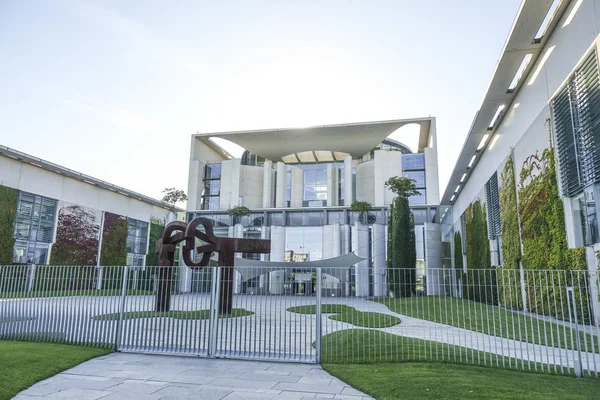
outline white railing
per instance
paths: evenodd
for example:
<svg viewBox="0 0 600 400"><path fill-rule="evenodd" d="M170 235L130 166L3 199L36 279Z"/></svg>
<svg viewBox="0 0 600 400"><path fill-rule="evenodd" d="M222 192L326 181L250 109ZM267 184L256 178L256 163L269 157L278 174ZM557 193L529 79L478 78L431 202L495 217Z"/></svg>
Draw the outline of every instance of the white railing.
<svg viewBox="0 0 600 400"><path fill-rule="evenodd" d="M472 270L430 269L421 277L413 269L393 268L371 274L349 268L301 268L303 264L295 263L288 268L235 267L233 274L222 274L223 268L209 267L199 270L173 266L169 311L157 311L155 280L159 267L0 266L0 338L106 346L122 351L127 351L307 362L343 363L425 361L462 363L559 374L597 377L600 366L600 340L597 279L586 271L551 270ZM222 311L222 298L231 303L231 311Z"/></svg>

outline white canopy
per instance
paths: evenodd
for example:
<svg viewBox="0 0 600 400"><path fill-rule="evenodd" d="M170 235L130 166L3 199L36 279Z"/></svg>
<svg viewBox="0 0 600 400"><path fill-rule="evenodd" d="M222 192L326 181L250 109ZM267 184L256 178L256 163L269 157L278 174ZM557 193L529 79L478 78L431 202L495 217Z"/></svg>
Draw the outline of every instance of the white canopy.
<svg viewBox="0 0 600 400"><path fill-rule="evenodd" d="M347 269L360 262L366 259L359 256L351 252L341 256L327 259L305 262L276 262L255 260L240 258L235 258L234 269L242 275L242 281L246 281L262 275L284 269L298 269L325 268L323 272L333 276L339 279L343 279Z"/></svg>

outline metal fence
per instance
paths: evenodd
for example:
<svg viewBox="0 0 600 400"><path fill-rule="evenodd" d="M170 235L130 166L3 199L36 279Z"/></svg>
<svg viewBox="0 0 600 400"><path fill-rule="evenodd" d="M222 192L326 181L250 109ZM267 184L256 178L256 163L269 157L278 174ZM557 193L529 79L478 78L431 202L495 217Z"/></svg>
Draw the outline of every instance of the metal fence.
<svg viewBox="0 0 600 400"><path fill-rule="evenodd" d="M389 269L378 275L346 268L300 268L295 263L293 268L236 267L229 286L221 280L221 269L210 267L200 270L176 269L171 286L170 311L155 312L155 278L159 267L102 267L0 266L0 338L34 340L102 346L128 351L309 362L340 363L397 362L410 361L462 363L559 374L597 377L600 366L600 339L597 279L586 271L549 270L545 271L492 269L460 271L445 269L428 269L422 277L412 269ZM219 315L219 303L223 288L230 290L231 312Z"/></svg>

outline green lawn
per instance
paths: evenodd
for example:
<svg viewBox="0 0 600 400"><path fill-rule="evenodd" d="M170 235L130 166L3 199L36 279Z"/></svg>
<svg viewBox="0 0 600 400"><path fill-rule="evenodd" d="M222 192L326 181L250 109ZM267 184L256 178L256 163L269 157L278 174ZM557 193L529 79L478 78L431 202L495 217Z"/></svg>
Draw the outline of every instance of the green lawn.
<svg viewBox="0 0 600 400"><path fill-rule="evenodd" d="M329 316L328 319L349 323L355 326L373 328L379 328L390 327L398 324L402 321L397 317L385 314L373 312L362 312L343 304L322 304L321 311L324 314L335 314ZM287 311L302 314L316 314L316 305L306 305L304 306L296 306L288 308Z"/></svg>
<svg viewBox="0 0 600 400"><path fill-rule="evenodd" d="M44 298L57 297L98 296L118 296L122 295L122 289L102 289L100 290L70 290L48 291L16 292L10 292L0 293L0 298ZM154 291L131 289L127 290L127 295L131 296L134 295L154 295Z"/></svg>
<svg viewBox="0 0 600 400"><path fill-rule="evenodd" d="M375 330L365 329L347 329L324 335L321 341L322 349L322 362L330 364L347 364L405 362L432 362L476 365L536 372L542 372L554 374L572 374L573 370L536 363L490 353L459 346L401 336Z"/></svg>
<svg viewBox="0 0 600 400"><path fill-rule="evenodd" d="M132 312L126 312L122 315L124 320L142 318L154 318L161 317L185 320L204 320L210 318L210 310L180 311L182 310L172 310L167 312L146 311ZM222 318L240 317L252 315L255 313L244 309L233 308L231 314L220 314L219 317ZM95 320L119 320L119 313L110 313L108 314L99 314L91 318Z"/></svg>
<svg viewBox="0 0 600 400"><path fill-rule="evenodd" d="M92 358L110 353L108 349L69 345L11 341L0 341L0 400L7 400L33 384L79 364Z"/></svg>
<svg viewBox="0 0 600 400"><path fill-rule="evenodd" d="M464 365L424 363L378 363L374 364L323 364L325 370L356 388L379 400L409 400L468 399L545 400L549 399L578 400L599 398L600 388L600 380L547 375Z"/></svg>
<svg viewBox="0 0 600 400"><path fill-rule="evenodd" d="M422 296L418 297L373 300L386 305L390 310L399 314L462 328L492 335L536 344L547 345L571 349L571 339L575 340L575 330L560 324L525 315L499 307L459 298L435 296ZM600 352L597 339L592 335L580 332L582 350L592 352Z"/></svg>

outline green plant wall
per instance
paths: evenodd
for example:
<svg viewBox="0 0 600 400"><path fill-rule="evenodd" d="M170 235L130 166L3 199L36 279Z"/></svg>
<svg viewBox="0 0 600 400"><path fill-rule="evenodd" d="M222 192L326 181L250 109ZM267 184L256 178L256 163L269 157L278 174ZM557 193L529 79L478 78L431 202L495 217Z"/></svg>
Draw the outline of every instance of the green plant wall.
<svg viewBox="0 0 600 400"><path fill-rule="evenodd" d="M521 255L518 214L513 156L511 155L505 165L501 174L500 193L500 212L501 234L501 243L503 263L504 268L514 269L518 269L520 265Z"/></svg>
<svg viewBox="0 0 600 400"><path fill-rule="evenodd" d="M148 251L145 264L147 266L158 266L158 256L155 252L155 246L156 242L162 237L165 228L165 224L163 220L155 217L151 217L150 222L149 242Z"/></svg>
<svg viewBox="0 0 600 400"><path fill-rule="evenodd" d="M18 190L0 185L0 265L13 264L13 254L15 241L14 236L14 225L16 217L19 193L18 195Z"/></svg>
<svg viewBox="0 0 600 400"><path fill-rule="evenodd" d="M585 273L574 272L587 270L585 248L568 249L563 203L559 195L553 147L544 150L541 156L537 153L527 158L524 162L520 172L518 209L521 222L521 234L523 246L523 254L522 263L525 270L527 308L530 311L546 315L551 315L561 318L568 318L567 310L559 306L561 300L566 305L566 291L560 290L564 285L574 287L577 300L584 311L583 314L588 315L588 295L587 290L589 286ZM556 281L562 280L554 285L546 284L546 277L541 273L532 270L575 271L571 273L558 272L550 276L556 276ZM547 298L556 298L558 302L549 302Z"/></svg>
<svg viewBox="0 0 600 400"><path fill-rule="evenodd" d="M101 266L122 266L126 265L127 259L126 243L128 228L127 219L122 216L105 211L104 218L100 262Z"/></svg>
<svg viewBox="0 0 600 400"><path fill-rule="evenodd" d="M388 273L388 289L393 293L394 297L407 297L416 293L416 254L414 224L414 218L409 206L408 199L403 197L397 197L392 204L389 217L388 236L388 257L387 261Z"/></svg>

